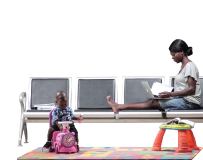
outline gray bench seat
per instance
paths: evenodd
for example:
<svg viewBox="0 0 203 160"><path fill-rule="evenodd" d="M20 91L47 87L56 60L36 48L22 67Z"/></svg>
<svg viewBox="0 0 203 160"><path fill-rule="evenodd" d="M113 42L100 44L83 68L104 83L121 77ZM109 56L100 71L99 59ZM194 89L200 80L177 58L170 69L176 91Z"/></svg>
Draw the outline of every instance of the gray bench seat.
<svg viewBox="0 0 203 160"><path fill-rule="evenodd" d="M183 118L187 118L192 119L196 122L203 122L203 103L202 103L200 109L188 110L173 110L166 112L162 112L158 110L154 109L155 110L149 109L151 110L124 110L120 112L119 113L119 118L132 118L143 117L147 118L148 117L152 118L152 121L150 122L154 122L154 118L156 118L160 117L164 119L170 119L178 117ZM161 78L125 78L124 81L124 104L134 103L139 102L143 102L148 100L144 91L141 84L141 81L148 81L150 88L154 82L155 81L160 82L161 84L162 80ZM174 88L174 77L171 77L170 79L170 83ZM203 91L203 79L201 76L200 78L201 87L202 93ZM203 102L203 95L203 94L201 96ZM140 116L139 114L140 112Z"/></svg>
<svg viewBox="0 0 203 160"><path fill-rule="evenodd" d="M203 108L199 109L191 110L172 110L168 112L160 111L156 109L142 110L124 110L119 112L119 119L116 119L115 115L111 108L108 104L106 100L106 95L111 95L111 98L115 101L117 101L117 83L115 79L77 79L77 86L76 93L77 99L76 106L73 107L71 104L72 98L72 87L71 78L30 78L30 83L28 101L28 107L26 107L26 102L27 100L25 91L21 93L19 98L21 107L21 115L19 135L18 145L21 145L22 135L23 131L25 134L25 140L27 143L27 123L49 123L49 114L50 110L40 110L30 109L34 107L34 104L43 104L54 103L55 97L56 92L61 90L66 91L68 98L68 102L74 111L74 115L78 116L83 113L83 119L82 123L162 123L166 122L170 119L178 117L183 118L188 118L192 121L202 123L203 121ZM123 78L123 91L122 100L124 104L134 103L147 101L148 99L144 90L141 85L141 81L148 81L150 88L155 81L162 82L162 78ZM203 84L203 79L201 78L202 84ZM203 91L203 85L201 87ZM202 98L203 100L203 93Z"/></svg>
<svg viewBox="0 0 203 160"><path fill-rule="evenodd" d="M77 78L77 98L76 109L74 109L75 115L84 114L84 118L97 118L115 118L111 108L106 101L106 95L111 95L111 97L115 102L117 84L115 79L89 79ZM69 100L69 104L71 101L71 80L68 78L31 78L30 85L30 91L29 106L32 108L34 104L39 103L48 103L53 102L55 98L54 96L57 90L66 90ZM202 118L202 109L196 110L177 110L166 112L162 112L158 110L154 109L148 110L124 110L119 113L119 117L123 119L136 118L171 118L179 116L180 117L185 117ZM147 101L148 99L144 90L141 84L141 81L148 81L150 88L155 81L162 83L163 77L157 77L153 78L123 78L123 102L124 104ZM35 117L36 118L48 118L49 110L38 110L28 109L24 114L27 119ZM174 78L171 78L171 85L174 86ZM46 94L43 93L48 93L48 97Z"/></svg>

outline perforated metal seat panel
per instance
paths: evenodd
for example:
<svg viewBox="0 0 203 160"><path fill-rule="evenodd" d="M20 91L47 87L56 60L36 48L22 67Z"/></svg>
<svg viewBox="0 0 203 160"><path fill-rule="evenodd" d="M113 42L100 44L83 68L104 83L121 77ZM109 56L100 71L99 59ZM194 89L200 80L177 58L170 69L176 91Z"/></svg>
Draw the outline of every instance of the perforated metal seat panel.
<svg viewBox="0 0 203 160"><path fill-rule="evenodd" d="M30 92L29 107L30 109L34 107L34 104L45 104L54 103L56 98L55 96L58 91L65 91L68 97L68 103L70 98L69 91L70 87L69 86L69 78L31 78L30 83Z"/></svg>

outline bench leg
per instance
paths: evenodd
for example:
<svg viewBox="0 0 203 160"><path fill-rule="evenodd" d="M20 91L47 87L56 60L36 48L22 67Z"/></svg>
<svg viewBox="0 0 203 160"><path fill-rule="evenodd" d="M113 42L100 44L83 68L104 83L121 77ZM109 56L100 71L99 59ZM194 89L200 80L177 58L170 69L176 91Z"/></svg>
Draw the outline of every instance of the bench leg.
<svg viewBox="0 0 203 160"><path fill-rule="evenodd" d="M19 135L18 142L18 146L22 146L22 137L24 125L24 118L22 114L20 122Z"/></svg>
<svg viewBox="0 0 203 160"><path fill-rule="evenodd" d="M28 143L28 137L27 128L27 124L25 123L24 122L23 129L25 136L25 142L23 143Z"/></svg>
<svg viewBox="0 0 203 160"><path fill-rule="evenodd" d="M115 114L114 112L114 117L117 119L119 119L119 114Z"/></svg>

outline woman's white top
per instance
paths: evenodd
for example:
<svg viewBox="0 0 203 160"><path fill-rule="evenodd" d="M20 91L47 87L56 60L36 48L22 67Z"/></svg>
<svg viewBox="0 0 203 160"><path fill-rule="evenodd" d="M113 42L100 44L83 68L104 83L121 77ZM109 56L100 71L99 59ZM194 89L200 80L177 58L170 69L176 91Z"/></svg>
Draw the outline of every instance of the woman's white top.
<svg viewBox="0 0 203 160"><path fill-rule="evenodd" d="M199 73L198 69L194 63L192 62L188 62L182 70L177 76L176 74L174 86L174 91L181 91L187 89L189 87L188 84L188 76L193 77L196 82L196 87L195 94L186 96L183 96L183 100L184 99L190 102L201 105L201 90L199 77Z"/></svg>

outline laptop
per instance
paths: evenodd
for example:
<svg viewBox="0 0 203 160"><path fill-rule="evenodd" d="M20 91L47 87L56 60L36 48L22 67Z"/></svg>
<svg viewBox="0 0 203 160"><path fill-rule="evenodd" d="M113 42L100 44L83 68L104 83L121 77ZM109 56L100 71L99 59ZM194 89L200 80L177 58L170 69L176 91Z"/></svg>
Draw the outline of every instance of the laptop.
<svg viewBox="0 0 203 160"><path fill-rule="evenodd" d="M143 81L141 82L143 87L146 92L148 98L151 99L173 99L171 98L159 98L158 96L156 97L154 96L149 85L147 81Z"/></svg>

